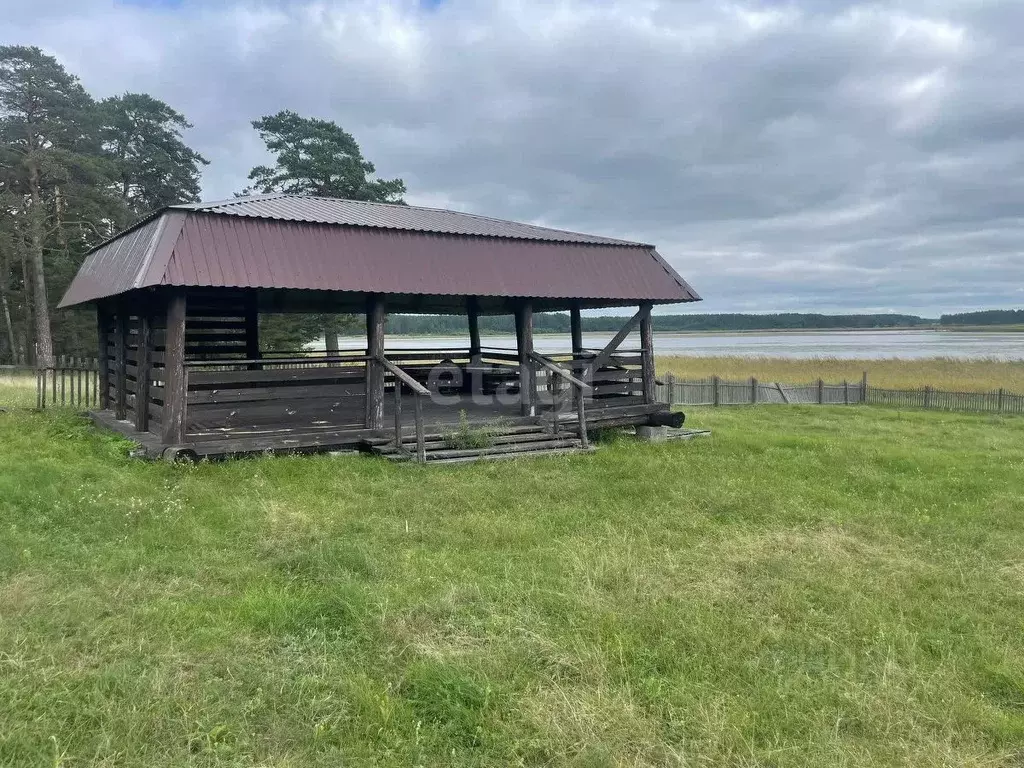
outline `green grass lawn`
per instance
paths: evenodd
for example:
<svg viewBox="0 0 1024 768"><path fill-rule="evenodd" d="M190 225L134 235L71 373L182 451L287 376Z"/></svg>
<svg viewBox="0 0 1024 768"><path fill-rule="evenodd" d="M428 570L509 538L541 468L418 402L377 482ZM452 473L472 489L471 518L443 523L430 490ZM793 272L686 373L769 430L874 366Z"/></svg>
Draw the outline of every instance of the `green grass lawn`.
<svg viewBox="0 0 1024 768"><path fill-rule="evenodd" d="M128 460L122 440L99 434L74 416L0 412L0 766L102 766L639 765L718 766L1021 766L1024 751L1024 419L856 408L774 407L693 411L690 422L714 430L711 439L662 445L611 444L590 455L455 467L398 466L369 458L280 458L182 466Z"/></svg>

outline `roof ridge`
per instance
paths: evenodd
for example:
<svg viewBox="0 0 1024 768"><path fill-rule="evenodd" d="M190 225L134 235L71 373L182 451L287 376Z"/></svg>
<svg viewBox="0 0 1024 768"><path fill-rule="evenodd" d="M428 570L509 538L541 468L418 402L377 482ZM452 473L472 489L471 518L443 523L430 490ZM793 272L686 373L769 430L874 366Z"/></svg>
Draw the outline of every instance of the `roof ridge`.
<svg viewBox="0 0 1024 768"><path fill-rule="evenodd" d="M648 243L577 231L494 217L481 214L438 207L362 200L321 195L311 195L287 193L281 192L236 197L225 201L214 201L186 205L191 210L203 211L235 205L257 200L288 199L325 201L331 202L338 201L350 204L411 210L418 210L450 214L498 224L530 227L538 230L589 239L598 237L612 244L647 247L654 247Z"/></svg>

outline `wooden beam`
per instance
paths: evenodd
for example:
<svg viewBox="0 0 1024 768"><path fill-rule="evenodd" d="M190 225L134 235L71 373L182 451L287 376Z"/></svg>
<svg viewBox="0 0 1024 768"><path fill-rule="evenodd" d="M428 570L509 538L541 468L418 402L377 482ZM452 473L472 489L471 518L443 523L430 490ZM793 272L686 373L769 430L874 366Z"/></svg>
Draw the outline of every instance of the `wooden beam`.
<svg viewBox="0 0 1024 768"><path fill-rule="evenodd" d="M631 317L608 343L593 359L591 366L592 371L596 373L604 364L608 362L611 356L618 348L628 335L634 331L640 323L644 314L643 306L635 315ZM648 307L648 314L650 305L644 305Z"/></svg>
<svg viewBox="0 0 1024 768"><path fill-rule="evenodd" d="M478 364L481 353L481 344L479 326L479 302L477 297L468 297L467 302L467 314L470 343L469 353L473 364Z"/></svg>
<svg viewBox="0 0 1024 768"><path fill-rule="evenodd" d="M367 342L367 351L368 359L366 365L367 382L365 424L366 428L378 430L383 428L384 368L378 360L384 355L384 339L385 307L383 297L378 294L371 294L368 298L366 316Z"/></svg>
<svg viewBox="0 0 1024 768"><path fill-rule="evenodd" d="M135 424L136 430L142 432L148 431L149 425L150 373L151 369L152 341L151 321L148 314L142 314L139 320L139 331L138 335L136 365L137 370L136 381Z"/></svg>
<svg viewBox="0 0 1024 768"><path fill-rule="evenodd" d="M110 378L109 351L108 353L110 317L107 307L104 303L98 303L97 308L97 326L99 353L97 360L97 409L106 411L110 406L109 390ZM45 376L44 375L43 385L45 389Z"/></svg>
<svg viewBox="0 0 1024 768"><path fill-rule="evenodd" d="M578 303L571 308L570 313L571 337L572 351L574 356L580 355L583 349L582 332L581 311Z"/></svg>
<svg viewBox="0 0 1024 768"><path fill-rule="evenodd" d="M115 398L114 410L116 419L123 420L126 416L126 348L127 326L127 307L122 303L117 306L115 319L114 342L114 364Z"/></svg>
<svg viewBox="0 0 1024 768"><path fill-rule="evenodd" d="M516 305L515 319L519 368L521 416L535 416L536 384L532 358L533 346L533 319L532 304L527 301Z"/></svg>
<svg viewBox="0 0 1024 768"><path fill-rule="evenodd" d="M183 290L179 289L171 294L168 299L166 323L165 354L165 379L162 427L162 440L165 445L177 445L184 442L186 431L187 374L184 365L186 314L186 298Z"/></svg>
<svg viewBox="0 0 1024 768"><path fill-rule="evenodd" d="M655 385L656 385L654 364L653 345L653 332L651 314L652 304L643 304L640 308L641 317L640 322L641 350L642 384L644 402L648 404L654 403L656 399Z"/></svg>

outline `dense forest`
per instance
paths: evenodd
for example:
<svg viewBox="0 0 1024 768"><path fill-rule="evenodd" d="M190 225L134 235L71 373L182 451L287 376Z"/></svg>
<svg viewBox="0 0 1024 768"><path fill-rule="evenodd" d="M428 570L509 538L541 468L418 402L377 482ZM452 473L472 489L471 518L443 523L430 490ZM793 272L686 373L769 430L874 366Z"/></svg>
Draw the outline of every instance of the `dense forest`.
<svg viewBox="0 0 1024 768"><path fill-rule="evenodd" d="M786 329L848 329L910 327L935 324L936 321L910 315L888 314L832 315L797 313L773 314L714 314L652 315L654 330L663 332L702 331L736 331ZM431 316L398 315L388 317L387 324L388 333L433 335L466 334L466 317L453 315ZM569 315L562 313L548 313L534 315L534 328L536 333L569 333ZM584 316L581 323L585 332L617 332L621 327L625 319L619 316ZM514 323L512 315L481 317L480 326L482 333L514 333Z"/></svg>
<svg viewBox="0 0 1024 768"><path fill-rule="evenodd" d="M943 314L940 319L941 324L945 326L975 326L1024 324L1024 310L986 310L981 311L953 314Z"/></svg>
<svg viewBox="0 0 1024 768"><path fill-rule="evenodd" d="M94 95L87 92L73 73L35 46L0 46L0 363L52 365L56 355L94 355L96 334L93 311L55 311L55 306L89 250L152 211L173 204L199 200L202 170L208 161L184 141L190 122L171 106L147 94ZM253 168L241 193L283 192L402 204L406 188L402 179L379 179L353 136L333 122L305 117L287 110L251 122L275 163ZM654 328L661 331L878 328L935 325L941 321L897 314L839 315L786 313L764 315L734 314L655 315ZM294 349L320 336L329 349L336 349L339 334L361 332L363 321L359 316L326 314L310 316L261 316L261 344L267 349ZM391 333L424 334L460 334L466 331L465 317L392 316L387 322ZM1024 323L1024 309L943 315L942 326ZM536 332L567 332L569 321L566 314L537 314ZM622 317L584 317L585 331L616 331ZM482 317L481 330L486 333L512 333L512 318Z"/></svg>
<svg viewBox="0 0 1024 768"><path fill-rule="evenodd" d="M89 250L159 207L199 200L201 169L208 161L184 142L184 133L191 125L184 115L149 94L129 93L99 97L87 92L73 73L35 46L0 46L0 363L52 365L57 355L95 355L96 334L95 315L91 310L56 312L55 307ZM286 110L251 122L276 162L252 168L244 193L282 192L400 203L406 187L401 179L374 179L375 167L363 157L354 137L332 122L303 117ZM260 317L261 335L267 348L296 348L305 341L325 335L329 345L339 334L360 324L361 319L343 315Z"/></svg>

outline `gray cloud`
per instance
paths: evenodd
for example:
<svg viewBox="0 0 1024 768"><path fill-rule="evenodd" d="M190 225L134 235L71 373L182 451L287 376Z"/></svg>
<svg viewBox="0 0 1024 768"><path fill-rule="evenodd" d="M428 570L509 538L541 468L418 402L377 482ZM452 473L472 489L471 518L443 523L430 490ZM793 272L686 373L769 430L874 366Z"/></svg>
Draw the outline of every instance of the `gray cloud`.
<svg viewBox="0 0 1024 768"><path fill-rule="evenodd" d="M336 120L355 134L382 175L406 178L410 201L652 241L707 299L699 311L850 310L943 311L1024 304L1024 110L1024 5L1014 0L866 2L664 2L628 0L447 0L433 9L418 2L273 2L122 4L105 0L45 0L30 4L3 1L3 41L39 44L66 63L95 95L142 89L168 101L196 123L189 140L213 161L203 183L209 197L225 197L244 186L247 170L265 157L249 120L284 107Z"/></svg>

